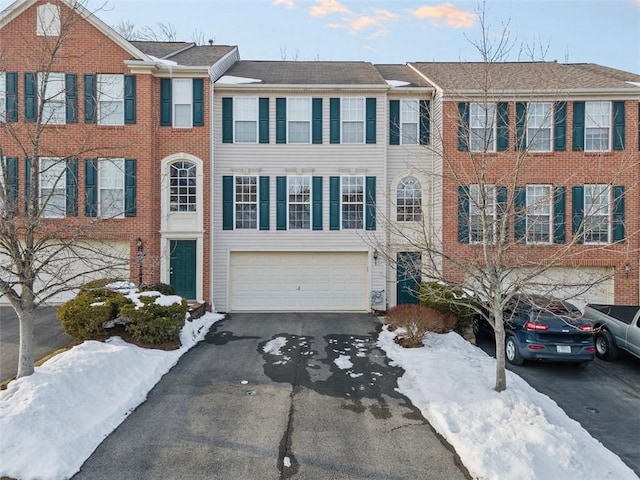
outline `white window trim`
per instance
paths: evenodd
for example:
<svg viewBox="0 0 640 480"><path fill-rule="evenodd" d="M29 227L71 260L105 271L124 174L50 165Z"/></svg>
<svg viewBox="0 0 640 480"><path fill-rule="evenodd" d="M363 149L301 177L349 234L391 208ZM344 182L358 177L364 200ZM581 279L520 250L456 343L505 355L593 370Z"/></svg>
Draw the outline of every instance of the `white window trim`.
<svg viewBox="0 0 640 480"><path fill-rule="evenodd" d="M61 22L60 15L60 9L56 4L47 3L47 4L38 5L36 13L36 36L59 36L61 27L60 22Z"/></svg>
<svg viewBox="0 0 640 480"><path fill-rule="evenodd" d="M469 212L468 214L469 244L481 244L483 239L477 240L472 239L471 216L471 208L477 208L480 216L482 215L480 207L476 201L476 197L472 197L471 193L472 187L476 187L480 194L480 184L473 184L469 186ZM485 190L490 191L493 198L493 213L492 213L494 229L493 234L493 240L490 244L495 244L497 241L497 215L498 211L497 198L497 190L496 185L491 184L483 185Z"/></svg>
<svg viewBox="0 0 640 480"><path fill-rule="evenodd" d="M6 72L0 71L0 123L6 123L6 101L7 97L6 90Z"/></svg>
<svg viewBox="0 0 640 480"><path fill-rule="evenodd" d="M586 101L585 104L584 134L584 152L610 152L612 149L613 125L613 107L612 102L608 101ZM595 149L587 149L587 132L588 128L601 128L603 127L595 127L593 126L589 127L587 124L590 118L587 112L587 106L590 104L609 104L609 110L608 137L607 148L603 150Z"/></svg>
<svg viewBox="0 0 640 480"><path fill-rule="evenodd" d="M588 215L587 200L587 187L598 187L602 186L606 187L608 203L607 207L607 240L603 242L601 241L586 241L586 232L583 231L583 243L587 245L606 245L612 243L613 229L613 188L607 184L584 184L584 200L583 198L584 205L583 228L586 224L587 218L592 215Z"/></svg>
<svg viewBox="0 0 640 480"><path fill-rule="evenodd" d="M492 134L492 141L490 145L487 145L486 152L489 153L493 153L497 151L497 103L493 102L488 102L484 103L480 102L471 102L469 105L469 126L468 124L469 151L475 153L482 153L486 151L484 149L478 150L472 149L472 140L473 136L472 129L472 121L471 110L473 105L478 105L485 108L485 111L489 105L493 105L493 111L492 128L491 126Z"/></svg>
<svg viewBox="0 0 640 480"><path fill-rule="evenodd" d="M287 212L287 230L296 231L310 231L313 227L313 181L311 175L291 175L287 177L287 202L286 206ZM309 207L309 228L290 228L290 190L289 192L290 180L294 178L304 178L308 179L309 185L309 199L308 203ZM300 202L295 202L296 205L304 205L304 203Z"/></svg>
<svg viewBox="0 0 640 480"><path fill-rule="evenodd" d="M366 144L366 97L341 97L340 106L340 135L341 144L352 145ZM349 121L345 120L344 109L345 100L358 100L358 99L362 101L362 138L357 142L345 142L344 125Z"/></svg>
<svg viewBox="0 0 640 480"><path fill-rule="evenodd" d="M527 106L525 132L527 149L535 153L548 153L553 151L554 137L554 106L552 102L530 102ZM549 138L548 149L534 150L530 147L529 129L530 109L531 105L549 105L549 114L544 118L549 120L549 125L548 129L550 133ZM546 128L536 127L531 127L536 129L536 131L541 131L546 130Z"/></svg>
<svg viewBox="0 0 640 480"><path fill-rule="evenodd" d="M238 175L234 175L233 180L234 180L233 189L233 224L234 230L247 231L258 230L260 225L260 183L258 175L249 174L245 175L240 174ZM241 177L250 177L255 178L256 186L256 198L255 202L256 208L256 223L255 227L249 228L238 228L236 223L237 219L237 212L236 207L238 203L236 199L237 189L237 179ZM253 204L253 202L240 202L243 204Z"/></svg>
<svg viewBox="0 0 640 480"><path fill-rule="evenodd" d="M364 230L366 222L366 180L364 175L342 175L340 178L340 230L351 231ZM343 227L343 206L346 204L343 201L343 186L345 178L360 178L362 181L362 198L362 202L348 202L347 205L353 205L362 204L362 216L361 220L362 224L360 227L349 228Z"/></svg>
<svg viewBox="0 0 640 480"><path fill-rule="evenodd" d="M125 172L125 158L108 158L99 158L97 162L97 207L98 217L105 218L124 218L126 197ZM105 216L103 210L102 197L101 193L103 189L101 182L102 180L101 167L105 162L118 163L120 166L122 178L122 204L119 213L116 215Z"/></svg>
<svg viewBox="0 0 640 480"><path fill-rule="evenodd" d="M553 243L554 223L554 203L553 199L554 189L551 184L526 184L526 213L525 217L526 221L525 239L527 244L534 245L547 245ZM530 208L535 209L536 205L529 205L529 187L545 187L549 189L548 197L549 207L549 241L546 242L542 241L533 241L529 239L529 222ZM531 212L531 216L536 213Z"/></svg>
<svg viewBox="0 0 640 480"><path fill-rule="evenodd" d="M98 116L97 121L97 125L112 126L117 126L124 125L125 115L124 88L124 74L97 74L97 112ZM121 117L117 123L104 123L104 118L101 106L102 102L119 102L123 105L121 109L122 113ZM108 97L101 92L101 85L105 82L106 78L104 77L121 77L123 89L120 93L120 98L112 97Z"/></svg>
<svg viewBox="0 0 640 480"><path fill-rule="evenodd" d="M312 97L290 97L286 99L286 135L287 143L294 144L311 144L312 140L312 112L313 108L312 103ZM309 133L307 141L303 142L290 142L290 122L304 122L308 123L309 127ZM307 120L292 120L291 118L292 116L290 110L291 104L291 100L307 100L308 104L308 112L309 114Z"/></svg>
<svg viewBox="0 0 640 480"><path fill-rule="evenodd" d="M66 196L67 192L66 177L66 163L62 158L56 157L39 157L38 162L38 205L41 210L41 218L62 218L66 217ZM42 163L48 161L52 161L55 163L62 162L64 163L62 171L59 177L56 178L53 185L49 190L56 191L62 190L62 194L65 199L64 212L61 214L45 214L45 205L43 205L44 198L41 196L44 189L42 184L43 176L43 170Z"/></svg>
<svg viewBox="0 0 640 480"><path fill-rule="evenodd" d="M259 97L234 97L233 104L233 143L242 144L257 144L259 141ZM251 141L238 141L236 137L236 123L239 121L255 121L256 131L255 139ZM248 99L250 98L255 100L255 118L252 120L239 120L237 110L238 104L237 99Z"/></svg>
<svg viewBox="0 0 640 480"><path fill-rule="evenodd" d="M193 128L193 79L189 78L177 78L172 80L172 127L180 129L185 129ZM176 100L177 95L175 94L176 90L176 82L184 82L189 81L189 103L178 103ZM176 105L189 105L189 121L188 125L177 125L176 116Z"/></svg>
<svg viewBox="0 0 640 480"><path fill-rule="evenodd" d="M417 99L404 99L400 101L400 113L399 117L400 125L399 132L401 145L419 145L420 141L420 101ZM403 114L403 109L402 107L403 103L408 103L410 102L415 104L415 117L413 114L412 116L414 121L404 121ZM404 138L404 129L403 127L405 123L408 124L416 124L416 131L415 138L411 139L405 143Z"/></svg>

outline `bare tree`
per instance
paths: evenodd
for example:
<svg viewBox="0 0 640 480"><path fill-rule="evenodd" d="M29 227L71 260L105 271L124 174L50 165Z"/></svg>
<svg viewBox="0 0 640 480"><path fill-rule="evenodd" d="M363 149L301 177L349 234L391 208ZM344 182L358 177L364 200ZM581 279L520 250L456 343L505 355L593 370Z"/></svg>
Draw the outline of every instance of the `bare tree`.
<svg viewBox="0 0 640 480"><path fill-rule="evenodd" d="M124 38L129 41L138 40L138 35L137 27L134 22L126 20L122 20L112 28Z"/></svg>
<svg viewBox="0 0 640 480"><path fill-rule="evenodd" d="M80 1L69 6L65 4L44 6L53 10L38 14L38 29L45 33L37 36L34 30L25 31L19 47L0 52L0 72L11 72L16 70L35 73L25 73L25 108L23 121L15 88L7 88L7 106L0 119L0 169L0 293L10 304L17 314L20 324L20 340L18 378L34 372L33 343L35 313L38 307L54 297L77 288L94 276L129 276L130 260L128 243L124 251L117 251L109 240L115 238L108 222L110 218L124 215L119 198L105 198L100 215L78 216L78 158L86 155L113 157L113 152L126 152L126 142L103 144L93 125L83 125L79 119L76 76L57 73L78 60L76 49L64 45L73 37L77 43L77 28L90 14ZM23 188L19 188L18 166L24 164L22 177L27 179ZM16 82L17 73L6 73L6 83ZM113 161L112 169L123 168L124 161Z"/></svg>
<svg viewBox="0 0 640 480"><path fill-rule="evenodd" d="M169 42L177 40L177 34L175 26L169 22L167 23L157 23L155 27L145 26L140 27L137 34L138 40L149 41L165 41Z"/></svg>

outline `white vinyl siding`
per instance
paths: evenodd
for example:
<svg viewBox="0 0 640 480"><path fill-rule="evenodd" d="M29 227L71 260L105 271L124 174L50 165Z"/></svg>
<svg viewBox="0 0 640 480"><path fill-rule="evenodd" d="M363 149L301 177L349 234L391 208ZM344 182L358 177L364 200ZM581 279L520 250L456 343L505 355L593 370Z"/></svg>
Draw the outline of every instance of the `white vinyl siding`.
<svg viewBox="0 0 640 480"><path fill-rule="evenodd" d="M192 128L192 118L193 88L192 79L173 79L173 90L172 94L173 110L173 126L177 128Z"/></svg>
<svg viewBox="0 0 640 480"><path fill-rule="evenodd" d="M550 243L552 240L552 233L553 225L552 216L553 206L552 187L549 185L526 185L526 239L527 243Z"/></svg>
<svg viewBox="0 0 640 480"><path fill-rule="evenodd" d="M420 113L418 100L400 100L400 143L403 145L417 145L419 142L419 132L418 128L419 122L419 113Z"/></svg>
<svg viewBox="0 0 640 480"><path fill-rule="evenodd" d="M287 98L287 119L288 143L311 143L311 98Z"/></svg>
<svg viewBox="0 0 640 480"><path fill-rule="evenodd" d="M552 125L553 105L550 103L529 103L527 109L527 150L535 152L548 152L552 151Z"/></svg>
<svg viewBox="0 0 640 480"><path fill-rule="evenodd" d="M103 125L124 125L124 76L119 74L99 74L97 83L98 111L98 124Z"/></svg>
<svg viewBox="0 0 640 480"><path fill-rule="evenodd" d="M58 6L53 4L48 3L37 6L36 27L36 34L39 36L60 36L60 10Z"/></svg>
<svg viewBox="0 0 640 480"><path fill-rule="evenodd" d="M39 181L39 201L42 217L64 217L66 214L66 163L63 159L55 158L40 158L38 175Z"/></svg>
<svg viewBox="0 0 640 480"><path fill-rule="evenodd" d="M585 102L585 151L589 152L608 151L611 149L611 122L612 118L611 107L611 102Z"/></svg>
<svg viewBox="0 0 640 480"><path fill-rule="evenodd" d="M124 217L124 201L125 197L124 186L124 159L113 159L99 159L98 164L98 183L99 187L98 210L100 217L111 218L120 218Z"/></svg>
<svg viewBox="0 0 640 480"><path fill-rule="evenodd" d="M610 220L611 210L611 189L608 185L602 184L584 185L584 243L609 243L611 236L611 224Z"/></svg>
<svg viewBox="0 0 640 480"><path fill-rule="evenodd" d="M38 92L41 94L40 101L42 105L42 117L41 122L44 124L66 124L66 118L65 83L65 74L50 72L48 76L43 73L38 73ZM45 85L45 77L47 81Z"/></svg>
<svg viewBox="0 0 640 480"><path fill-rule="evenodd" d="M235 97L233 103L234 113L233 111L234 127L234 143L257 143L258 127L258 98L253 98Z"/></svg>
<svg viewBox="0 0 640 480"><path fill-rule="evenodd" d="M361 144L365 142L365 98L341 98L341 113L342 143L347 144Z"/></svg>
<svg viewBox="0 0 640 480"><path fill-rule="evenodd" d="M496 137L495 104L491 103L484 104L482 103L470 103L470 121L469 125L470 151L475 152L494 152L496 149Z"/></svg>

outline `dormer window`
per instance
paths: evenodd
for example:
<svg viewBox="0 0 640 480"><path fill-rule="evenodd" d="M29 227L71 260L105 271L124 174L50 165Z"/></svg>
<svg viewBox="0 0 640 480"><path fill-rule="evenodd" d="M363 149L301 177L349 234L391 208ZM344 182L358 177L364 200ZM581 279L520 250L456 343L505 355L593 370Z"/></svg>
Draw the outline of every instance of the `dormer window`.
<svg viewBox="0 0 640 480"><path fill-rule="evenodd" d="M39 36L60 36L60 11L59 6L49 3L38 6L37 10L36 27L38 37Z"/></svg>

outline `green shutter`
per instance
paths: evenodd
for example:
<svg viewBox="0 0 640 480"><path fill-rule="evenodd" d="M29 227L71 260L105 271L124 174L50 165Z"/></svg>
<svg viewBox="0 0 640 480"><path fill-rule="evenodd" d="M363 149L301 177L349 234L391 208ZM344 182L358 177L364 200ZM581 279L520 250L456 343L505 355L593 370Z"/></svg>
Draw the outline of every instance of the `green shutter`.
<svg viewBox="0 0 640 480"><path fill-rule="evenodd" d="M515 212L514 225L514 239L516 243L526 243L526 219L527 215L526 202L526 187L522 186L516 186L514 193L514 208Z"/></svg>
<svg viewBox="0 0 640 480"><path fill-rule="evenodd" d="M557 186L554 190L554 219L553 242L557 244L561 244L565 243L565 231L566 203L565 199L566 195L566 187L562 186Z"/></svg>
<svg viewBox="0 0 640 480"><path fill-rule="evenodd" d="M222 201L223 205L222 214L222 226L223 230L233 230L234 226L234 211L233 207L234 191L234 176L223 176L222 181Z"/></svg>
<svg viewBox="0 0 640 480"><path fill-rule="evenodd" d="M16 200L18 196L18 157L6 157L5 161L6 169L7 183L7 187L6 191L8 203L13 204ZM8 210L14 211L13 206L14 205L10 205Z"/></svg>
<svg viewBox="0 0 640 480"><path fill-rule="evenodd" d="M524 102L516 102L515 109L516 138L516 144L515 146L517 151L525 151L527 146L526 141L526 116L527 104Z"/></svg>
<svg viewBox="0 0 640 480"><path fill-rule="evenodd" d="M322 106L323 102L322 98L312 98L312 144L322 144L323 139L322 110Z"/></svg>
<svg viewBox="0 0 640 480"><path fill-rule="evenodd" d="M84 74L84 124L95 124L97 115L96 106L96 92L97 88L96 81L96 74Z"/></svg>
<svg viewBox="0 0 640 480"><path fill-rule="evenodd" d="M341 103L340 98L330 98L330 144L340 144L340 113Z"/></svg>
<svg viewBox="0 0 640 480"><path fill-rule="evenodd" d="M376 98L366 98L366 144L376 144Z"/></svg>
<svg viewBox="0 0 640 480"><path fill-rule="evenodd" d="M78 107L77 90L77 74L65 74L65 93L66 115L66 124L72 124L77 123L78 119L77 111Z"/></svg>
<svg viewBox="0 0 640 480"><path fill-rule="evenodd" d="M376 176L366 176L365 182L366 190L365 188L366 207L365 226L366 230L376 230Z"/></svg>
<svg viewBox="0 0 640 480"><path fill-rule="evenodd" d="M504 151L508 150L509 140L509 125L508 110L509 104L506 102L498 102L497 107L497 151Z"/></svg>
<svg viewBox="0 0 640 480"><path fill-rule="evenodd" d="M400 100L389 100L389 145L400 145Z"/></svg>
<svg viewBox="0 0 640 480"><path fill-rule="evenodd" d="M136 215L136 159L125 159L125 176L124 180L125 186L125 208L124 217L135 217Z"/></svg>
<svg viewBox="0 0 640 480"><path fill-rule="evenodd" d="M259 230L270 230L270 207L269 203L270 199L270 185L268 176L259 176L259 194L260 198L259 221Z"/></svg>
<svg viewBox="0 0 640 480"><path fill-rule="evenodd" d="M554 106L554 151L566 151L566 102L562 101L560 102L556 102Z"/></svg>
<svg viewBox="0 0 640 480"><path fill-rule="evenodd" d="M508 219L503 223L503 218L508 214L508 188L505 186L497 186L496 189L497 216L498 226L498 233L501 237L501 242L504 243L508 242L509 234L509 223Z"/></svg>
<svg viewBox="0 0 640 480"><path fill-rule="evenodd" d="M222 100L222 143L233 143L233 97L223 97Z"/></svg>
<svg viewBox="0 0 640 480"><path fill-rule="evenodd" d="M93 158L87 158L85 161L85 217L97 217L97 159Z"/></svg>
<svg viewBox="0 0 640 480"><path fill-rule="evenodd" d="M572 147L573 151L584 151L585 121L585 102L573 102L573 124L572 135L573 133Z"/></svg>
<svg viewBox="0 0 640 480"><path fill-rule="evenodd" d="M329 178L330 192L330 230L340 230L340 177L333 176Z"/></svg>
<svg viewBox="0 0 640 480"><path fill-rule="evenodd" d="M624 242L625 238L625 186L613 186L613 193L614 200L613 207L613 242Z"/></svg>
<svg viewBox="0 0 640 480"><path fill-rule="evenodd" d="M69 158L66 162L66 216L70 217L74 217L78 216L78 163L77 158Z"/></svg>
<svg viewBox="0 0 640 480"><path fill-rule="evenodd" d="M28 215L29 207L31 201L32 191L32 161L30 158L26 158L25 161L25 210ZM37 185L35 188L36 192L35 195L37 198Z"/></svg>
<svg viewBox="0 0 640 480"><path fill-rule="evenodd" d="M35 73L30 72L24 74L25 92L24 104L25 108L25 121L32 123L36 121L36 84Z"/></svg>
<svg viewBox="0 0 640 480"><path fill-rule="evenodd" d="M624 101L613 102L613 150L621 151L625 149L625 105Z"/></svg>
<svg viewBox="0 0 640 480"><path fill-rule="evenodd" d="M419 120L420 130L419 134L421 139L419 141L420 145L430 145L430 100L420 100L420 116Z"/></svg>
<svg viewBox="0 0 640 480"><path fill-rule="evenodd" d="M136 124L136 77L133 75L124 75L124 124Z"/></svg>
<svg viewBox="0 0 640 480"><path fill-rule="evenodd" d="M10 73L6 73L6 122L17 122L18 118L18 82L17 73L14 72Z"/></svg>
<svg viewBox="0 0 640 480"><path fill-rule="evenodd" d="M259 98L259 126L258 124L259 132L259 143L264 144L269 144L269 98Z"/></svg>
<svg viewBox="0 0 640 480"><path fill-rule="evenodd" d="M277 230L287 230L287 177L283 176L278 176L276 179L276 226Z"/></svg>
<svg viewBox="0 0 640 480"><path fill-rule="evenodd" d="M193 111L192 115L193 127L200 127L204 126L204 83L203 79L199 78L194 78L192 81L192 105Z"/></svg>
<svg viewBox="0 0 640 480"><path fill-rule="evenodd" d="M469 243L469 189L465 186L458 186L458 243Z"/></svg>
<svg viewBox="0 0 640 480"><path fill-rule="evenodd" d="M167 78L161 78L160 81L160 126L172 126L172 80Z"/></svg>
<svg viewBox="0 0 640 480"><path fill-rule="evenodd" d="M572 233L577 243L583 243L584 239L583 234L584 202L584 186L574 186L572 189Z"/></svg>
<svg viewBox="0 0 640 480"><path fill-rule="evenodd" d="M286 143L287 139L286 109L286 98L275 98L276 106L276 143L281 144Z"/></svg>
<svg viewBox="0 0 640 480"><path fill-rule="evenodd" d="M469 102L459 102L458 105L459 120L458 123L458 151L469 151ZM467 232L467 244L468 242L468 230Z"/></svg>
<svg viewBox="0 0 640 480"><path fill-rule="evenodd" d="M313 226L313 230L322 230L323 228L323 177L319 176L314 176L312 179L312 208Z"/></svg>

